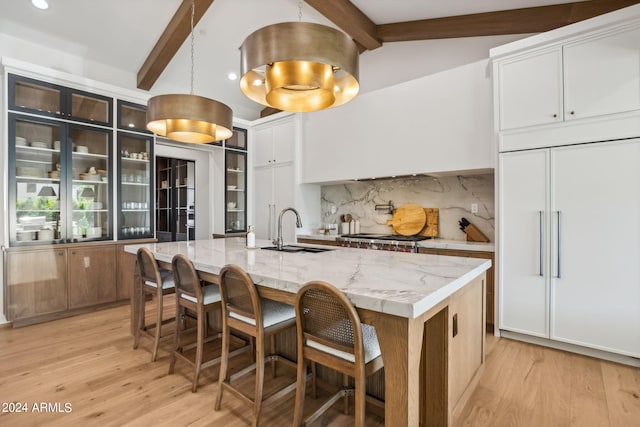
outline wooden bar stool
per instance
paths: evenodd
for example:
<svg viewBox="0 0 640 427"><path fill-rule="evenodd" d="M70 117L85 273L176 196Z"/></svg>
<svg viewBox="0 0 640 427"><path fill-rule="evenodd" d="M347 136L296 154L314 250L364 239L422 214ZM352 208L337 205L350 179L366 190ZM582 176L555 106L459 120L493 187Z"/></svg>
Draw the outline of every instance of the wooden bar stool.
<svg viewBox="0 0 640 427"><path fill-rule="evenodd" d="M139 287L138 302L138 306L131 308L138 311L137 315L138 323L134 333L134 350L138 347L141 334L152 339L153 343L151 360L152 362L156 360L160 340L171 335L162 336L162 325L173 321L175 317L163 320L163 307L164 295L175 293L174 279L170 270L160 269L152 253L149 249L143 247L137 250L137 262L140 274L141 284ZM156 299L157 306L155 323L147 325L145 315L146 296L149 294ZM155 329L153 333L149 331Z"/></svg>
<svg viewBox="0 0 640 427"><path fill-rule="evenodd" d="M297 322L297 346L298 350L297 387L294 415L294 427L310 424L342 397L345 405L345 413L348 413L348 396L352 393L355 397L355 427L364 426L366 401L365 386L366 377L372 374L383 367L381 352L374 327L361 323L354 306L344 293L328 283L320 281L311 281L297 292L295 305ZM320 364L354 378L354 389L343 388L337 392L312 414L303 420L303 415L306 379L306 361ZM315 395L315 376L312 388ZM344 386L348 384L345 377Z"/></svg>
<svg viewBox="0 0 640 427"><path fill-rule="evenodd" d="M205 342L218 338L218 336L212 336L205 339L207 323L206 318L209 312L220 309L220 294L218 286L213 284L204 287L192 263L186 256L179 254L172 258L172 268L176 291L176 322L174 350L171 354L169 374L174 372L176 357L182 360L194 367L194 374L192 386L192 392L196 392L200 370L221 362L219 357L203 363L203 351ZM196 314L197 334L196 342L188 345L182 345L181 340L182 325L187 310ZM191 348L196 347L195 360L184 353Z"/></svg>
<svg viewBox="0 0 640 427"><path fill-rule="evenodd" d="M222 300L222 316L223 334L222 351L218 393L216 398L215 407L216 412L220 409L223 393L227 390L253 408L253 427L258 425L262 405L271 403L294 390L296 386L295 382L267 396L263 396L264 374L264 361L272 362L272 372L275 377L275 364L277 360L295 368L296 363L282 356L275 354L275 334L295 326L295 311L293 307L287 304L260 298L257 288L247 273L236 265L227 265L220 271L220 288ZM230 333L232 329L255 338L255 363L240 371L232 376L228 374L228 364ZM253 398L247 395L233 385L232 381L255 370L256 375L254 393ZM265 338L270 338L271 344L271 354L265 356Z"/></svg>

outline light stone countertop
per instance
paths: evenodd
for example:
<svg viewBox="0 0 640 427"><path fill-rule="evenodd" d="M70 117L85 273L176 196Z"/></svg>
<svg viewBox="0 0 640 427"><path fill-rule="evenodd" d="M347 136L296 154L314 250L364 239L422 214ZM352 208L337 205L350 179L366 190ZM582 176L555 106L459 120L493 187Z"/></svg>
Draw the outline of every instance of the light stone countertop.
<svg viewBox="0 0 640 427"><path fill-rule="evenodd" d="M482 259L344 248L337 248L321 253L292 253L255 249L246 249L244 238L219 239L130 245L125 246L126 252L135 254L140 246L148 247L155 255L158 260L169 262L175 254L182 253L189 257L197 270L217 274L225 264L235 264L247 271L256 284L294 293L310 280L325 280L345 292L352 302L358 307L409 318L414 318L427 311L463 287L491 267L491 261ZM272 246L271 241L257 240L256 247Z"/></svg>
<svg viewBox="0 0 640 427"><path fill-rule="evenodd" d="M437 238L433 239L427 239L418 242L418 246L426 248L447 249L458 250L493 252L495 251L495 247L494 243L471 242L460 240L441 239ZM318 240L334 241L338 236L334 235L314 234L300 234L295 237L300 238Z"/></svg>

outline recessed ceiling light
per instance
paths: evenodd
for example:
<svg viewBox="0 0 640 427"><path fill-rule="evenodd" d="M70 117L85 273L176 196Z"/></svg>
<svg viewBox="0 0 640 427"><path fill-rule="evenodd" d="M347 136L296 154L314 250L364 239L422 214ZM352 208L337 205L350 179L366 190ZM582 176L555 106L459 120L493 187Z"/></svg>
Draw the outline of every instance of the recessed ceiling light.
<svg viewBox="0 0 640 427"><path fill-rule="evenodd" d="M36 8L44 10L48 9L49 6L47 1L45 0L32 0L32 3Z"/></svg>
<svg viewBox="0 0 640 427"><path fill-rule="evenodd" d="M228 79L233 81L237 80L238 76L236 73L232 72L231 71L228 75Z"/></svg>

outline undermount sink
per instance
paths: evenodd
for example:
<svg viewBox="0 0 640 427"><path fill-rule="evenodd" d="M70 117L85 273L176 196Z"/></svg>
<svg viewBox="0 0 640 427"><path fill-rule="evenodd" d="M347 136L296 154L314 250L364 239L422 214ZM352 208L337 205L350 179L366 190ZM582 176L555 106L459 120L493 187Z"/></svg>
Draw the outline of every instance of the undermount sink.
<svg viewBox="0 0 640 427"><path fill-rule="evenodd" d="M261 249L266 250L270 250L295 253L299 252L316 253L324 252L334 250L331 248L325 248L307 247L291 245L283 245L282 249L278 249L277 246L262 247Z"/></svg>

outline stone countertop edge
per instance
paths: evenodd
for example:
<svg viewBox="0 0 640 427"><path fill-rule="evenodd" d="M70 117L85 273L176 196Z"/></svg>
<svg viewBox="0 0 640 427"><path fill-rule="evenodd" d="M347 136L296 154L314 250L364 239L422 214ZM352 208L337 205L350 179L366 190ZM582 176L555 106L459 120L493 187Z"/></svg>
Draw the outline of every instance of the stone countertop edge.
<svg viewBox="0 0 640 427"><path fill-rule="evenodd" d="M196 269L217 275L225 263L236 264L247 271L256 284L293 293L309 280L324 280L335 285L349 297L355 306L407 318L416 318L453 294L491 267L491 261L482 259L423 254L391 253L384 251L369 251L352 248L336 248L328 252L299 254L244 249L244 238L125 245L125 252L135 254L139 247L148 247L155 253L158 260L170 262L175 253L184 253L192 257ZM268 246L269 242L265 240L257 240L257 247ZM333 268L324 268L329 264Z"/></svg>
<svg viewBox="0 0 640 427"><path fill-rule="evenodd" d="M495 252L495 245L491 242L486 243L482 242L470 242L461 240L443 239L436 238L434 239L427 239L418 242L418 247L438 249L463 250L486 252ZM336 235L312 234L298 234L297 238L317 240L335 241L338 236Z"/></svg>

